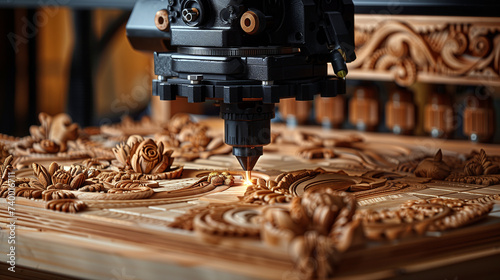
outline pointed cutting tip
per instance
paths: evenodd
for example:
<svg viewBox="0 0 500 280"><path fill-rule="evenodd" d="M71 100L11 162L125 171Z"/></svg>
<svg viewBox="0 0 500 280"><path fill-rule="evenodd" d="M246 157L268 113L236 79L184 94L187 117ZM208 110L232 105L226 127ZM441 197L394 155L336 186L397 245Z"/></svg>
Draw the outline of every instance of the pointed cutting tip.
<svg viewBox="0 0 500 280"><path fill-rule="evenodd" d="M260 157L261 156L236 156L236 157L239 162L241 166L244 171L252 171L257 162Z"/></svg>
<svg viewBox="0 0 500 280"><path fill-rule="evenodd" d="M241 166L244 171L252 171L258 160L263 153L263 148L261 147L233 147L233 154L237 159Z"/></svg>

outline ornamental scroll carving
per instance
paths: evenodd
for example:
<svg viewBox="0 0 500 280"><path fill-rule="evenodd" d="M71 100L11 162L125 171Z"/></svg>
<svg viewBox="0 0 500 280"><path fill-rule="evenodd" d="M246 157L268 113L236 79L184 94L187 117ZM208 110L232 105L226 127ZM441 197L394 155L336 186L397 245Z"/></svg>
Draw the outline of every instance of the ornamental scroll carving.
<svg viewBox="0 0 500 280"><path fill-rule="evenodd" d="M460 17L432 16L405 16L357 15L355 19L356 23L355 36L357 59L348 66L352 78L389 80L393 80L403 86L412 85L415 81L464 84L500 85L500 18Z"/></svg>

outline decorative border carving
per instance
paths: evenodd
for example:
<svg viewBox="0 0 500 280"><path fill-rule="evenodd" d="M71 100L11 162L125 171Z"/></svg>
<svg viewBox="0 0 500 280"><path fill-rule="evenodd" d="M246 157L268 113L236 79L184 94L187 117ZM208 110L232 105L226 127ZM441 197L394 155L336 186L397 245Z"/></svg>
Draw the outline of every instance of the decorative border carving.
<svg viewBox="0 0 500 280"><path fill-rule="evenodd" d="M500 18L431 16L356 15L355 41L357 58L354 62L349 64L349 74L351 78L361 79L394 80L400 85L407 86L417 81L462 84L478 84L500 86Z"/></svg>

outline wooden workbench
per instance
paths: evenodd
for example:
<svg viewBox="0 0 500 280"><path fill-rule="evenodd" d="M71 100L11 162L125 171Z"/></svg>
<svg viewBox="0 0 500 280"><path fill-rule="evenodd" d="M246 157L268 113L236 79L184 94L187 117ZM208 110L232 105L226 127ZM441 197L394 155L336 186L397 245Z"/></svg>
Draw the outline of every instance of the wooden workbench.
<svg viewBox="0 0 500 280"><path fill-rule="evenodd" d="M171 227L170 223L190 210L216 203L238 203L248 187L238 175L241 169L232 155L215 155L206 159L197 159L190 162L177 160L173 163L184 166L183 178L160 181L156 193L182 188L192 184L212 170L221 171L230 170L236 177L234 186L218 186L213 189L173 198L153 198L117 203L90 203L86 210L73 214L44 209L45 202L17 197L15 203L16 273L7 272L5 248L9 238L7 200L0 198L0 236L2 269L0 275L21 279L25 277L104 279L293 279L297 276L287 248L269 245L256 238L226 238L208 239L196 232ZM445 279L494 278L500 275L500 205L496 204L486 219L458 229L441 232L428 232L421 236L412 236L390 241L369 241L344 253L335 274L338 279L361 279L394 277L404 279ZM483 149L490 155L500 155L500 146L457 141L348 131L322 130L317 127L301 127L291 130L281 125L274 125L273 132L291 136L298 132L320 135L324 139L357 137L363 139L363 152L371 151L379 155L390 155L400 158L400 151L434 154L440 147L445 155L467 154L473 150ZM254 176L266 179L275 178L279 173L305 169L311 170L319 167L332 172L342 170L353 177L371 170L362 164L356 166L338 157L349 153L339 148L334 151L337 156L331 158L305 159L297 156L298 151L305 148L292 141L269 144L256 167ZM358 200L358 208L394 208L407 200L438 197L476 199L500 194L500 184L488 186L433 180L420 189L404 192L387 193ZM16 176L32 176L31 169L16 170ZM218 122L209 122L210 129L218 131L222 124Z"/></svg>

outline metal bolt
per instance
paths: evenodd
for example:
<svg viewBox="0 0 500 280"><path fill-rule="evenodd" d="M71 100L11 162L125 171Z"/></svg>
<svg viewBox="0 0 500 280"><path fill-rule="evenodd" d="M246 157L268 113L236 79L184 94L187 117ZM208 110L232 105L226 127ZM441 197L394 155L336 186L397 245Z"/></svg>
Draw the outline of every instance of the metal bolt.
<svg viewBox="0 0 500 280"><path fill-rule="evenodd" d="M199 74L196 74L192 75L188 75L187 78L190 82L192 84L200 84L200 83L203 79L203 75Z"/></svg>
<svg viewBox="0 0 500 280"><path fill-rule="evenodd" d="M166 78L164 76L160 75L158 75L157 79L158 77L158 81L162 82L166 80Z"/></svg>
<svg viewBox="0 0 500 280"><path fill-rule="evenodd" d="M262 81L262 85L265 86L269 86L274 84L274 81Z"/></svg>

